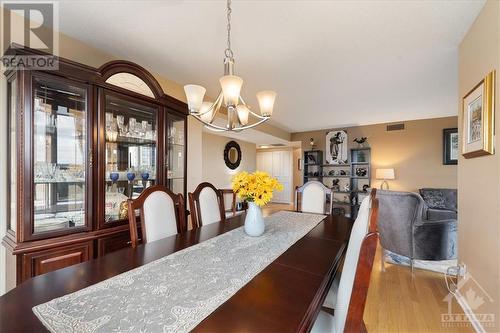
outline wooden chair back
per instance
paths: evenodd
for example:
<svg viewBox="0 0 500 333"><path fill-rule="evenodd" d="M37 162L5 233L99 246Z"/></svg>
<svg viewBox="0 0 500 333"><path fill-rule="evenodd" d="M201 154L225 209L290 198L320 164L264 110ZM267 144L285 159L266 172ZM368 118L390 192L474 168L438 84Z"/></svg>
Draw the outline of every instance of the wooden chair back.
<svg viewBox="0 0 500 333"><path fill-rule="evenodd" d="M185 209L184 198L182 194L175 194L167 188L161 185L155 185L147 188L135 199L128 199L128 214L132 248L137 246L140 240L144 243L151 241L169 236L186 231L187 227L185 216ZM138 209L140 214L141 236L139 239L136 218L136 211ZM144 206L147 206L147 211L145 212ZM150 234L155 230L156 234Z"/></svg>
<svg viewBox="0 0 500 333"><path fill-rule="evenodd" d="M377 246L379 235L377 228L379 203L376 197L376 189L372 189L370 194L371 204L368 232L362 242L356 269L355 277L344 328L344 332L366 332L366 327L363 320L363 317L373 264Z"/></svg>
<svg viewBox="0 0 500 333"><path fill-rule="evenodd" d="M190 208L193 229L194 228L200 227L204 224L208 224L218 222L220 221L225 222L225 213L223 192L210 183L204 182L199 184L193 192L188 193ZM201 202L204 200L209 200L212 202ZM215 198L213 197L213 193L215 194Z"/></svg>
<svg viewBox="0 0 500 333"><path fill-rule="evenodd" d="M295 195L295 203L296 211L323 214L327 213L328 214L332 214L333 204L332 200L333 198L333 194L331 189L325 186L322 182L316 181L310 181L296 188ZM328 206L328 199L327 201L328 194L330 197L330 203Z"/></svg>
<svg viewBox="0 0 500 333"><path fill-rule="evenodd" d="M226 213L232 213L230 214L232 217L236 216L237 210L237 194L231 189L221 189L220 191L222 192L224 200L224 204L226 216L227 218L228 214ZM229 197L231 198L231 203L230 205L226 205L228 196ZM242 210L246 211L246 207L244 204Z"/></svg>

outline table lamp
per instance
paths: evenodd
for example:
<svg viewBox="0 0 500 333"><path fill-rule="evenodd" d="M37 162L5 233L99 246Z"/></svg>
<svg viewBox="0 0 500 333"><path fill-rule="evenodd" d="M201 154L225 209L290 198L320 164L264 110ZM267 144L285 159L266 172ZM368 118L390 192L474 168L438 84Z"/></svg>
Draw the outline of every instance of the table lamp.
<svg viewBox="0 0 500 333"><path fill-rule="evenodd" d="M384 180L381 184L380 189L384 189L384 185L385 185L387 190L389 190L389 185L387 181L388 180L394 180L395 178L394 168L386 168L384 169L376 169L376 179Z"/></svg>

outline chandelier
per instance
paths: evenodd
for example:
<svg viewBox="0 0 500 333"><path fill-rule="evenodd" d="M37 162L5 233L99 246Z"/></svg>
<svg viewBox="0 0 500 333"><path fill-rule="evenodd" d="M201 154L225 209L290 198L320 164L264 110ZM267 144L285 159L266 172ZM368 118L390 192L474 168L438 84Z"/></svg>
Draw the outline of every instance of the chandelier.
<svg viewBox="0 0 500 333"><path fill-rule="evenodd" d="M270 119L273 111L274 102L276 97L276 92L268 90L256 93L260 109L260 115L251 111L250 106L246 104L240 94L243 80L234 74L234 61L233 52L231 48L231 0L227 0L227 47L224 53L224 75L220 79L221 90L214 102L204 102L205 88L199 85L185 85L184 89L187 99L190 114L204 124L208 128L215 131L240 131L254 127ZM214 124L217 115L221 110L225 110L227 117L227 123L224 127ZM250 124L249 120L250 116L255 119Z"/></svg>

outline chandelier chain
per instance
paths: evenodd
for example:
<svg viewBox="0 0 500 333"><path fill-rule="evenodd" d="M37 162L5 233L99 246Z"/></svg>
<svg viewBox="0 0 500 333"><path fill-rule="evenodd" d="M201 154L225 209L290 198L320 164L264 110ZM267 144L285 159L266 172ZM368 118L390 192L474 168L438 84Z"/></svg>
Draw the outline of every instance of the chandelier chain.
<svg viewBox="0 0 500 333"><path fill-rule="evenodd" d="M225 56L231 58L233 58L233 52L231 48L231 17L232 11L231 4L232 0L227 0L227 48L225 51Z"/></svg>

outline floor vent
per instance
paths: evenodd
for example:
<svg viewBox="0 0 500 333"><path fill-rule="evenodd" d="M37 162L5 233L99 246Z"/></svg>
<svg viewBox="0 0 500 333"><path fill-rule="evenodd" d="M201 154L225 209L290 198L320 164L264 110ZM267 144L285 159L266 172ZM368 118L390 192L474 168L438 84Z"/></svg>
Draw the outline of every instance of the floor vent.
<svg viewBox="0 0 500 333"><path fill-rule="evenodd" d="M400 123L398 124L393 124L387 125L386 130L389 131L400 131L405 129L405 125L404 123Z"/></svg>

